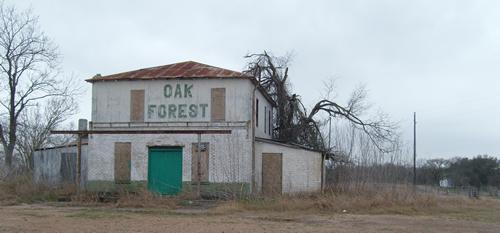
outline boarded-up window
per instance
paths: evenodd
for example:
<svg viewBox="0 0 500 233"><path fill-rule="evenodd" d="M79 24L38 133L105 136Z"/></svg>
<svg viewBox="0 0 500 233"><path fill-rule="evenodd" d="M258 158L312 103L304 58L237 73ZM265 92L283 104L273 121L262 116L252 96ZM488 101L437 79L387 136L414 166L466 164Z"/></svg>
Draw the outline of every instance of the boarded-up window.
<svg viewBox="0 0 500 233"><path fill-rule="evenodd" d="M258 127L259 121L259 101L260 100L256 99L255 114L255 123L256 127Z"/></svg>
<svg viewBox="0 0 500 233"><path fill-rule="evenodd" d="M200 157L198 157L198 144L193 142L192 149L192 182L198 182L199 179L201 183L202 182L208 182L209 180L209 144L207 143L200 143ZM198 161L200 162L199 167L199 171L198 168Z"/></svg>
<svg viewBox="0 0 500 233"><path fill-rule="evenodd" d="M115 163L114 170L115 183L130 183L131 169L131 143L129 142L116 142L114 148Z"/></svg>
<svg viewBox="0 0 500 233"><path fill-rule="evenodd" d="M211 120L214 121L225 121L225 88L212 88L211 91Z"/></svg>
<svg viewBox="0 0 500 233"><path fill-rule="evenodd" d="M76 153L61 153L61 160L60 167L61 181L71 183L75 181L76 165Z"/></svg>
<svg viewBox="0 0 500 233"><path fill-rule="evenodd" d="M282 154L278 153L262 153L262 191L264 195L278 195L282 193Z"/></svg>
<svg viewBox="0 0 500 233"><path fill-rule="evenodd" d="M130 121L133 122L143 122L144 120L144 106L145 94L144 90L131 90L130 95L131 96L130 101Z"/></svg>

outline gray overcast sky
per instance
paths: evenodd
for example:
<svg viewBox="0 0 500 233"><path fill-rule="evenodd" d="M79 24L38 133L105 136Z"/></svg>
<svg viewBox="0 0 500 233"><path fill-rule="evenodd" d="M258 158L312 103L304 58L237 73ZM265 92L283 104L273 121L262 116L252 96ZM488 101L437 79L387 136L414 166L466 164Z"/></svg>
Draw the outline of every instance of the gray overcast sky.
<svg viewBox="0 0 500 233"><path fill-rule="evenodd" d="M290 73L295 90L309 105L318 99L323 80L336 76L339 96L346 96L359 82L367 85L371 102L400 122L406 141L412 140L412 111L418 113L419 157L471 156L481 154L500 156L500 40L500 1L422 1L369 1L244 1L23 1L6 0L9 5L14 3L20 8L32 7L35 14L39 15L42 28L58 45L63 56L62 68L66 74L72 74L83 81L97 73L107 74L188 60L193 60L235 70L242 70L245 64L243 57L246 53L268 50L279 56L291 51L295 54ZM81 81L87 92L80 105L81 117L90 119L90 84Z"/></svg>

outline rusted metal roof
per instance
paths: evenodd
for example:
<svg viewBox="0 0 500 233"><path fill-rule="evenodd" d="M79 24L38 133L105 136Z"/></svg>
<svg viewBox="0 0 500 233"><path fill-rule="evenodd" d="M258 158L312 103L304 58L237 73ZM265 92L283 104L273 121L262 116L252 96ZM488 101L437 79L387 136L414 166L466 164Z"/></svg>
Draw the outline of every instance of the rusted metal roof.
<svg viewBox="0 0 500 233"><path fill-rule="evenodd" d="M178 63L142 69L120 73L103 76L97 75L90 79L85 80L88 82L107 81L132 80L140 80L163 79L190 78L253 78L250 76L239 72L221 68L208 65L192 61L187 61Z"/></svg>

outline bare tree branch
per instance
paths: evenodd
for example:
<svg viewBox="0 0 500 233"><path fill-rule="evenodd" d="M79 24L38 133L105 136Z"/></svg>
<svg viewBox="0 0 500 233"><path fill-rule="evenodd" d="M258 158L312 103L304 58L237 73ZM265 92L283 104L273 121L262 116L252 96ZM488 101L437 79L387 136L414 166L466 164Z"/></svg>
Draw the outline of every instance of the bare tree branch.
<svg viewBox="0 0 500 233"><path fill-rule="evenodd" d="M338 119L345 119L358 129L365 133L378 150L383 152L387 152L391 150L391 145L396 142L396 124L391 122L386 114L380 113L375 117L371 119L364 119L362 116L371 106L366 102L367 94L366 88L362 85L353 90L349 99L345 105L340 104L334 100L336 96L333 81L325 84L327 90L322 99L316 103L309 112L302 103L299 95L292 94L288 80L288 65L290 61L290 56L280 57L274 57L265 51L260 54L250 54L245 56L249 61L245 72L253 76L258 80L261 87L266 90L277 104L277 112L275 116L275 124L273 128L274 135L277 139L288 142L297 143L327 152L331 152L332 148L327 148L322 132L323 125L320 115L325 113L330 117Z"/></svg>
<svg viewBox="0 0 500 233"><path fill-rule="evenodd" d="M38 105L34 108L23 112L19 125L18 131L16 148L20 155L25 168L29 169L33 169L33 155L35 150L47 146L57 146L59 145L52 140L55 136L51 135L50 131L60 127L61 124L70 116L75 114L77 110L77 105L73 98L59 97L55 97L48 100L43 108Z"/></svg>
<svg viewBox="0 0 500 233"><path fill-rule="evenodd" d="M16 10L15 7L5 5L3 1L0 1L0 87L8 91L0 93L0 114L5 114L7 119L0 122L0 129L4 133L0 134L0 139L5 151L5 163L10 168L12 164L12 159L18 138L18 129L19 125L26 122L20 121L21 116L29 109L47 98L70 97L77 93L75 88L56 78L59 73L59 55L56 47L52 42L39 28L38 17L34 16L30 10L20 11Z"/></svg>

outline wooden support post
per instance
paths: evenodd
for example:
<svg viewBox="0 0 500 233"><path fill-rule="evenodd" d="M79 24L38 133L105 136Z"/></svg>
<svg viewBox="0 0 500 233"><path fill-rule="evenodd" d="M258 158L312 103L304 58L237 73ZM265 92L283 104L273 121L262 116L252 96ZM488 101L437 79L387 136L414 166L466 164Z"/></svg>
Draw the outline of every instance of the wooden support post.
<svg viewBox="0 0 500 233"><path fill-rule="evenodd" d="M201 134L198 134L197 151L197 197L200 198L201 196L201 175Z"/></svg>
<svg viewBox="0 0 500 233"><path fill-rule="evenodd" d="M81 147L82 143L82 134L77 134L77 149L76 168L76 180L75 182L77 187L76 187L78 191L80 190L81 174L81 155L82 151Z"/></svg>

